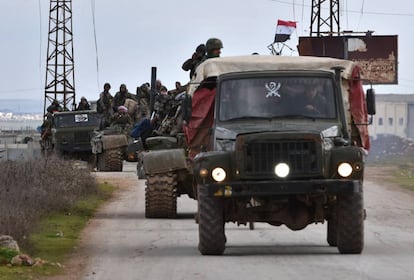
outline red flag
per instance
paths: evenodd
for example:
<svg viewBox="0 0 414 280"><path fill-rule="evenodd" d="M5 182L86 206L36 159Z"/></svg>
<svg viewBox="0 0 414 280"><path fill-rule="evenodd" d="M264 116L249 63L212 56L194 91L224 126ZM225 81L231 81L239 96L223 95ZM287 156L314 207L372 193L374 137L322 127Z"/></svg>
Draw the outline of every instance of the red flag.
<svg viewBox="0 0 414 280"><path fill-rule="evenodd" d="M274 41L274 43L279 42L284 42L291 38L290 37L290 36L296 28L296 22L292 21L288 21L278 20L277 25Z"/></svg>

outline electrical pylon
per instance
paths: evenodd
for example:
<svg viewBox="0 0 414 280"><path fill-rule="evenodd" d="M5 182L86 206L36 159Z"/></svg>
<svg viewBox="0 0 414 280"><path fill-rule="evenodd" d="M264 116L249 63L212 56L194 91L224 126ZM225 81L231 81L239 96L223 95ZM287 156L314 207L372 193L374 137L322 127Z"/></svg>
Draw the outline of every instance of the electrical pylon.
<svg viewBox="0 0 414 280"><path fill-rule="evenodd" d="M58 100L64 110L69 110L75 108L75 92L74 69L73 43L72 20L72 0L50 0L49 25L46 70L45 95L44 102L44 114L47 108L54 100Z"/></svg>
<svg viewBox="0 0 414 280"><path fill-rule="evenodd" d="M339 36L340 28L340 0L312 0L312 9L310 31L310 37L332 36L334 35Z"/></svg>

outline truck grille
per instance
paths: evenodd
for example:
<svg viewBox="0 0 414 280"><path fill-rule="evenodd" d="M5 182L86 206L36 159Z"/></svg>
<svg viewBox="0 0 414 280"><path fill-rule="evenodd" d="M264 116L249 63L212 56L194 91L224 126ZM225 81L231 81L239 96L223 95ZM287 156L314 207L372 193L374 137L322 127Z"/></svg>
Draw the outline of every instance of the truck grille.
<svg viewBox="0 0 414 280"><path fill-rule="evenodd" d="M91 138L88 131L76 132L74 134L74 142L78 144L82 144L89 143Z"/></svg>
<svg viewBox="0 0 414 280"><path fill-rule="evenodd" d="M305 177L314 176L320 174L320 164L318 163L317 146L314 141L304 140L290 140L292 141L262 142L252 142L247 144L245 152L246 159L245 163L245 174L249 177L253 176L257 177L261 176L268 177L274 177L274 168L277 163L283 162L288 164L291 168L290 177Z"/></svg>

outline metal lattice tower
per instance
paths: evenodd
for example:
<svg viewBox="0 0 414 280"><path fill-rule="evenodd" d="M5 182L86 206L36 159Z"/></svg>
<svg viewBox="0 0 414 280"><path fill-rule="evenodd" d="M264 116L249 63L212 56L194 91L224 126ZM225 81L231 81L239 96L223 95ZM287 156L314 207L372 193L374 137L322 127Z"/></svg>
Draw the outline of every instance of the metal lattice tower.
<svg viewBox="0 0 414 280"><path fill-rule="evenodd" d="M310 37L314 36L319 37L322 35L326 35L331 36L335 35L339 36L340 28L340 3L339 5L340 0L312 0L312 10L310 32Z"/></svg>
<svg viewBox="0 0 414 280"><path fill-rule="evenodd" d="M72 12L72 0L50 0L49 26L46 71L45 93L44 106L44 113L46 109L56 98L65 111L75 107L74 61L73 52Z"/></svg>

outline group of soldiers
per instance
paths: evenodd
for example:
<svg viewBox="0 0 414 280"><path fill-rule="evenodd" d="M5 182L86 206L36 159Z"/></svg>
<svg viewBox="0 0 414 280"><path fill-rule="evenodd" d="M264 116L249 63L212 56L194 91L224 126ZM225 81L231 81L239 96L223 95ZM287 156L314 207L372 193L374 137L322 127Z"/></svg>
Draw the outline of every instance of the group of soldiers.
<svg viewBox="0 0 414 280"><path fill-rule="evenodd" d="M180 104L182 99L180 94L186 91L187 85L182 85L177 81L173 90L168 90L159 79L154 84L154 98L151 105L151 87L149 83L145 83L137 87L136 94L130 93L125 84L121 84L118 92L113 97L110 92L111 86L108 82L104 85L104 89L100 94L97 104L97 111L104 116L105 126L120 126L124 129L130 131L135 127L145 120L149 121L151 127L156 134L175 134L181 130L182 122L179 116ZM220 56L223 45L221 40L216 38L209 38L205 44L198 45L192 56L183 63L182 69L190 72L190 79L194 76L197 66L207 59ZM153 113L150 117L151 111Z"/></svg>
<svg viewBox="0 0 414 280"><path fill-rule="evenodd" d="M97 101L97 112L103 115L103 127L117 127L122 129L126 134L130 134L134 127L138 126L142 123L149 124L144 127L149 127L157 134L175 134L181 130L182 121L179 119L181 99L180 94L186 91L187 85L183 85L179 82L175 82L175 89L169 90L164 86L160 80L157 80L154 86L155 92L152 92L154 97L151 105L151 86L148 82L137 87L136 94L130 93L125 84L121 84L118 92L113 97L110 92L111 86L109 83L105 83ZM197 66L207 59L221 56L220 55L223 45L220 39L214 38L209 38L206 43L198 45L191 58L187 59L182 65L182 69L190 72L190 79L194 76ZM51 119L54 112L58 112L63 110L58 101L54 100L48 108L44 125L45 127L51 125ZM90 110L90 105L86 98L83 96L75 110ZM142 134L139 132L134 134L139 137ZM153 113L150 117L151 111Z"/></svg>

